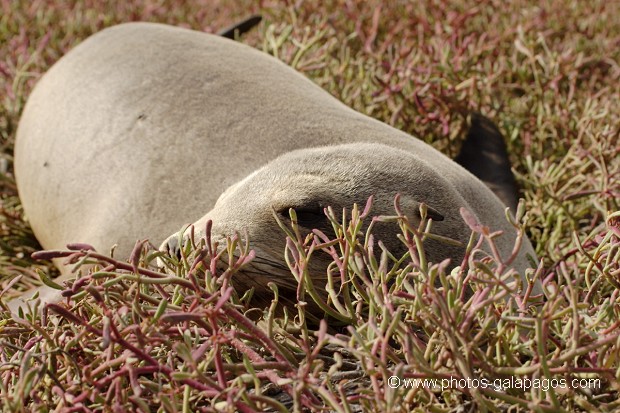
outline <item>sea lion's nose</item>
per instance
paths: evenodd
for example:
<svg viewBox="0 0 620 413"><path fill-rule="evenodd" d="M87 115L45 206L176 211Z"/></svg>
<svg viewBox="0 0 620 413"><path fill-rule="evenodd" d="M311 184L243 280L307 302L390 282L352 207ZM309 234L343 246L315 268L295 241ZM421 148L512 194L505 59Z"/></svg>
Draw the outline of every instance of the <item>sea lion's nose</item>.
<svg viewBox="0 0 620 413"><path fill-rule="evenodd" d="M179 244L178 237L174 236L168 239L165 243L163 250L167 253L172 256L176 256L178 258L176 259L181 259L181 250L179 246Z"/></svg>

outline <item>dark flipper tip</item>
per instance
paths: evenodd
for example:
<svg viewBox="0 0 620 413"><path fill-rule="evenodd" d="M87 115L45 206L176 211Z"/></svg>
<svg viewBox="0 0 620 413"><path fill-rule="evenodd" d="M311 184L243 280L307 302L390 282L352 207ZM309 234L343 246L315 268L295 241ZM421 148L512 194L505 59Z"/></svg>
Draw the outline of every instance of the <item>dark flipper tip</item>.
<svg viewBox="0 0 620 413"><path fill-rule="evenodd" d="M234 39L242 35L247 32L260 23L262 16L258 15L252 15L244 20L224 29L220 30L217 34L220 36L230 39Z"/></svg>
<svg viewBox="0 0 620 413"><path fill-rule="evenodd" d="M454 160L486 184L500 199L515 214L518 202L518 189L511 168L504 139L501 133L492 121L480 114L472 113L470 119L470 126L467 136L460 153Z"/></svg>

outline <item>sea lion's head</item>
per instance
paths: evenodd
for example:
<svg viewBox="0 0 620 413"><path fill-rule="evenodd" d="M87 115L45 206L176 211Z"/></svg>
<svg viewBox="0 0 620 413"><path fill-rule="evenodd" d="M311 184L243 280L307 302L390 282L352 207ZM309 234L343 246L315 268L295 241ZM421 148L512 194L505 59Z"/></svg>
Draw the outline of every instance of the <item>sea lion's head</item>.
<svg viewBox="0 0 620 413"><path fill-rule="evenodd" d="M467 239L469 232L458 215L458 210L463 201L437 170L407 152L383 145L357 143L292 151L272 161L229 188L221 195L212 209L182 234L185 241L193 234L195 243L204 238L207 221L212 221L211 237L221 245L225 238L237 232L246 233L257 257L234 280L236 287L242 291L254 287L256 297L271 299L272 295L267 286L267 282L274 282L282 289L295 291L297 283L284 262L286 235L277 223L276 217L286 224L290 222L289 209L295 209L299 227L303 236L316 228L332 238L335 234L323 210L330 205L339 215L345 207L349 212L355 203L363 208L370 196L374 197L370 216L395 215L394 202L396 194L400 194L400 208L416 226L420 221L420 203L427 204L427 216L433 220L434 232L462 241ZM407 250L396 234L401 232L395 222L375 224L372 234L397 256ZM463 253L461 248L430 240L426 246L427 258L435 263L449 257L458 265ZM310 270L313 280L325 278L326 270L331 259L326 252L318 252L310 260ZM160 247L163 251L178 253L179 234L171 234Z"/></svg>

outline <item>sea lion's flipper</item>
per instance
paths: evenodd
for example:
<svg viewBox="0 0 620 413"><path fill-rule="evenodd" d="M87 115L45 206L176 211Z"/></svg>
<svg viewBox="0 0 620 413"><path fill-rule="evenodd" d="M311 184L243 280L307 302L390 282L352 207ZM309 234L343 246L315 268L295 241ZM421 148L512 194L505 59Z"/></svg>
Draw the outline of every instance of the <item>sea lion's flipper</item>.
<svg viewBox="0 0 620 413"><path fill-rule="evenodd" d="M220 36L234 40L236 38L247 32L260 23L262 16L258 15L252 15L244 20L226 28L221 30L216 33Z"/></svg>
<svg viewBox="0 0 620 413"><path fill-rule="evenodd" d="M493 122L487 118L477 113L472 113L470 117L470 127L460 153L454 160L477 177L487 185L513 213L515 213L519 199L517 186L511 168L504 139L501 133Z"/></svg>

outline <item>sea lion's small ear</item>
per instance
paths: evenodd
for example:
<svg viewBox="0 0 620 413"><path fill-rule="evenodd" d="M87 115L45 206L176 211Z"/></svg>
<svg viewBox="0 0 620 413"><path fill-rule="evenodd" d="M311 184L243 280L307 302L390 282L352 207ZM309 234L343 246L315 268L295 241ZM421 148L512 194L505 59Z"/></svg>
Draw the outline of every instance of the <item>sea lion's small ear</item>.
<svg viewBox="0 0 620 413"><path fill-rule="evenodd" d="M426 211L427 217L431 218L434 221L442 221L444 220L444 216L435 209L427 205L426 206ZM418 208L418 215L420 215L419 210Z"/></svg>
<svg viewBox="0 0 620 413"><path fill-rule="evenodd" d="M409 196L401 196L400 202L402 209L405 214L412 214L417 217L421 219L421 214L420 210L421 202L420 202ZM434 208L427 204L425 204L426 210L426 216L434 221L443 221L444 217L441 213Z"/></svg>

